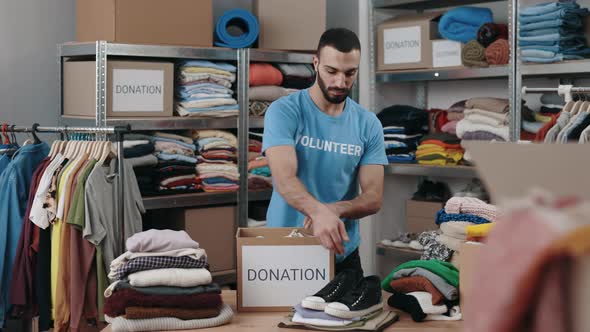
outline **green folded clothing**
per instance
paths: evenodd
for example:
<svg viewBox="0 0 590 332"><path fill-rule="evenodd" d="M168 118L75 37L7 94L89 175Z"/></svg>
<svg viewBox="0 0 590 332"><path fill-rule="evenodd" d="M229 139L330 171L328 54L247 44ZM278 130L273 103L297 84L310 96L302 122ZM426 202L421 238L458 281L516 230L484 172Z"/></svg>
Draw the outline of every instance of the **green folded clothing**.
<svg viewBox="0 0 590 332"><path fill-rule="evenodd" d="M389 292L393 291L389 283L393 280L393 275L398 271L403 269L420 267L427 270L441 277L451 285L455 287L459 287L459 273L456 267L451 264L450 263L438 260L414 260L402 264L397 267L382 281L381 285L382 289Z"/></svg>

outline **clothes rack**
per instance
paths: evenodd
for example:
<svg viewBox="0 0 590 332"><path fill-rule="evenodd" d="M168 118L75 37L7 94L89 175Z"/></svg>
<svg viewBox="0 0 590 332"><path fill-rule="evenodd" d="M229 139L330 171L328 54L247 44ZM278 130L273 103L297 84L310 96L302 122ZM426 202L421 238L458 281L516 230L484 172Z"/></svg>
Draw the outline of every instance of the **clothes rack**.
<svg viewBox="0 0 590 332"><path fill-rule="evenodd" d="M564 96L566 102L573 101L572 93L590 93L590 87L575 87L572 85L560 85L556 88L531 88L524 86L522 88L522 94L533 93L545 93L556 92L560 95Z"/></svg>
<svg viewBox="0 0 590 332"><path fill-rule="evenodd" d="M77 133L98 134L105 135L110 134L115 136L114 140L117 144L117 198L120 208L118 212L118 216L122 228L120 241L124 244L124 226L124 198L123 194L124 190L124 153L123 146L124 134L131 132L131 126L95 127L79 127L61 126L57 127L47 126L40 126L37 122L30 127L8 125L4 130L8 132L31 133L36 139L36 133L60 133L66 136L67 139L67 133Z"/></svg>

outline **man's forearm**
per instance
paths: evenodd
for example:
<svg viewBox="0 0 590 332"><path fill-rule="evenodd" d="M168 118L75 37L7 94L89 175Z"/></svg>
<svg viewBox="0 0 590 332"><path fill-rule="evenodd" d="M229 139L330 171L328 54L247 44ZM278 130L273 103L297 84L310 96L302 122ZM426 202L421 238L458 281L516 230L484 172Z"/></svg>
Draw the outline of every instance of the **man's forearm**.
<svg viewBox="0 0 590 332"><path fill-rule="evenodd" d="M291 177L281 180L276 180L277 190L286 202L291 206L307 216L313 216L320 208L321 210L323 204L314 198L307 190L303 183L296 177Z"/></svg>
<svg viewBox="0 0 590 332"><path fill-rule="evenodd" d="M372 192L366 192L361 194L353 200L343 201L337 202L327 205L332 209L342 218L359 219L376 213L381 209L382 196Z"/></svg>

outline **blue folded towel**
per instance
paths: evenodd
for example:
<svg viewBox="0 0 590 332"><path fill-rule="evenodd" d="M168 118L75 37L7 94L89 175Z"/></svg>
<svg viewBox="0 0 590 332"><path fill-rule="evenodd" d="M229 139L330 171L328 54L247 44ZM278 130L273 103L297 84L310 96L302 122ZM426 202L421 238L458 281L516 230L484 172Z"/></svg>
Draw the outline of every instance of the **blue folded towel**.
<svg viewBox="0 0 590 332"><path fill-rule="evenodd" d="M202 60L184 60L179 62L179 66L184 67L200 67L216 69L223 70L231 72L236 72L237 69L236 66L226 63L218 62L214 62Z"/></svg>
<svg viewBox="0 0 590 332"><path fill-rule="evenodd" d="M439 33L446 39L458 41L465 43L477 39L477 33L482 24L493 22L493 15L490 9L486 8L470 7L458 7L447 12L440 18L439 25Z"/></svg>

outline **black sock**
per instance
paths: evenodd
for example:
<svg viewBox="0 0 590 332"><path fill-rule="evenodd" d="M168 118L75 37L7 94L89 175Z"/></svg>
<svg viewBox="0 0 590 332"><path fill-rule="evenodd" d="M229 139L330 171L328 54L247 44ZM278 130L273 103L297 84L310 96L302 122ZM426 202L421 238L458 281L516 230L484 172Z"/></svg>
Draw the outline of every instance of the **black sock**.
<svg viewBox="0 0 590 332"><path fill-rule="evenodd" d="M388 305L403 311L409 313L415 322L420 322L424 320L426 316L421 307L418 301L415 297L406 294L395 292L388 298Z"/></svg>

